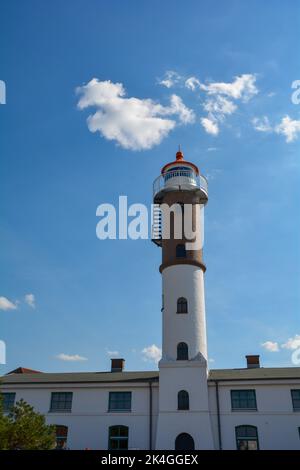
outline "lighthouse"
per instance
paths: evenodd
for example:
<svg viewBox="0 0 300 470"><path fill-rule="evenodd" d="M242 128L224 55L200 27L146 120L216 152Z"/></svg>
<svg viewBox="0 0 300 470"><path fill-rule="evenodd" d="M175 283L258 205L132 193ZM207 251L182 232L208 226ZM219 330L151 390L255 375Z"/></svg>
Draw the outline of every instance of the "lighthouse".
<svg viewBox="0 0 300 470"><path fill-rule="evenodd" d="M152 241L162 249L162 262L159 268L162 278L162 357L159 363L159 408L156 441L156 449L174 449L179 450L214 449L209 411L207 378L208 374L204 278L206 267L203 260L203 209L208 201L208 183L195 164L185 160L180 148L175 160L167 164L162 168L160 176L154 181L153 190L154 213ZM193 239L187 236L187 224L193 229Z"/></svg>

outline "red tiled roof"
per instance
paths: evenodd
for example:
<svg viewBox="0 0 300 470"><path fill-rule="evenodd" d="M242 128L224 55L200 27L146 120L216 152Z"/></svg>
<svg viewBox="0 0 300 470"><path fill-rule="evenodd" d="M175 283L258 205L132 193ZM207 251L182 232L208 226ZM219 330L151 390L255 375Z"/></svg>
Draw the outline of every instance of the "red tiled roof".
<svg viewBox="0 0 300 470"><path fill-rule="evenodd" d="M42 373L39 371L30 369L22 367L19 367L14 370L7 373L6 375L15 374L25 374Z"/></svg>

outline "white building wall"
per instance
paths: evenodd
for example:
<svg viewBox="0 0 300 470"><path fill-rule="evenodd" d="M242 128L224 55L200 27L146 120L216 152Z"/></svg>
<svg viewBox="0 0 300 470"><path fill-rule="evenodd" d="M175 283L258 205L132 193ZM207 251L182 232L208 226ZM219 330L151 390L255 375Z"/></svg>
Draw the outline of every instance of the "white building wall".
<svg viewBox="0 0 300 470"><path fill-rule="evenodd" d="M164 302L162 315L163 319L163 333L162 358L159 364L160 375L159 390L159 406L158 425L156 443L156 449L175 449L175 441L177 436L182 433L187 433L191 435L194 441L196 449L214 449L210 420L207 385L207 356L204 281L203 270L196 266L187 264L179 264L165 268L162 273L163 291ZM189 394L189 411L178 410L177 394L181 390L186 390ZM184 341L188 346L189 360L177 361L177 344ZM188 303L188 314L177 314L177 299L184 296Z"/></svg>
<svg viewBox="0 0 300 470"><path fill-rule="evenodd" d="M189 347L189 357L193 358L200 353L207 360L206 327L204 289L204 275L202 269L196 266L183 264L168 267L163 270L162 277L164 302L163 319L163 342L162 346L163 356L163 360L176 360L177 346L178 342L186 342ZM188 301L188 314L177 314L177 299L184 296Z"/></svg>
<svg viewBox="0 0 300 470"><path fill-rule="evenodd" d="M149 449L149 384L105 384L96 385L87 384L53 385L1 385L2 392L15 392L17 401L22 398L45 416L48 424L60 424L68 426L68 446L72 449L108 449L108 427L115 424L121 424L129 426L129 449ZM300 450L300 438L298 429L300 425L300 412L293 411L291 395L291 389L300 389L300 381L267 380L269 381L249 381L219 382L219 394L222 446L224 450L236 450L235 427L239 425L255 425L258 429L259 446L261 450L295 449ZM163 389L168 391L162 396L160 420L162 418L161 437L157 436L157 448L173 450L176 436L182 432L189 432L195 440L196 449L218 448L218 430L215 382L208 382L208 413L205 408L206 397L198 382L198 374L206 369L197 367L184 367L176 375L182 382L177 384L179 388L186 389L190 392L190 411L173 411L177 409L177 390L167 385L173 382L173 369L167 366L159 381L165 381ZM256 389L257 411L232 411L230 391L236 389ZM132 413L108 413L108 393L113 390L132 391ZM71 413L49 413L51 393L57 391L73 391L73 405ZM158 419L158 383L153 383L153 448L155 448ZM212 446L208 439L207 428L211 425L213 437Z"/></svg>
<svg viewBox="0 0 300 470"><path fill-rule="evenodd" d="M45 415L48 424L57 424L68 426L68 448L73 449L83 449L87 448L97 450L108 448L109 427L113 425L124 425L129 427L129 448L136 449L149 449L149 430L149 397L149 384L138 384L129 386L117 384L109 384L94 386L88 384L82 385L73 385L68 386L52 386L46 385L22 387L3 387L4 392L16 392L16 402L22 398L31 405L39 412ZM132 412L108 412L109 391L132 391ZM50 412L51 392L73 392L72 411L63 413ZM152 387L152 440L154 448L156 435L158 400L158 386L154 383Z"/></svg>
<svg viewBox="0 0 300 470"><path fill-rule="evenodd" d="M175 441L177 436L182 433L187 433L191 435L195 444L195 449L214 449L213 443L208 402L207 381L207 373L206 364L198 360L193 361L183 361L165 362L161 361L160 366L159 409L157 434L156 443L156 449L175 449ZM185 389L189 394L189 410L178 410L178 392Z"/></svg>
<svg viewBox="0 0 300 470"><path fill-rule="evenodd" d="M300 449L300 438L298 429L300 426L300 412L293 411L291 395L291 389L300 388L300 381L296 382L264 381L254 382L236 382L229 383L219 382L219 393L220 415L222 446L223 450L236 450L236 444L235 427L241 425L252 425L257 427L258 432L259 448L263 450L273 450L280 449L284 450L295 449ZM231 406L231 390L242 390L244 389L252 389L256 390L257 411L232 411ZM212 426L216 448L218 448L218 431L216 397L216 390L214 385L210 383L209 390L209 398Z"/></svg>

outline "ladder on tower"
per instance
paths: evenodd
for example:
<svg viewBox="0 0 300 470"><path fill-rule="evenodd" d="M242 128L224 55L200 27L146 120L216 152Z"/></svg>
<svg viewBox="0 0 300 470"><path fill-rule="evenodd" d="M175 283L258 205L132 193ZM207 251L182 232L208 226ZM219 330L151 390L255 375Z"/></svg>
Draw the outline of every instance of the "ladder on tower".
<svg viewBox="0 0 300 470"><path fill-rule="evenodd" d="M156 245L161 246L162 244L162 213L159 204L153 204L152 207L152 240Z"/></svg>

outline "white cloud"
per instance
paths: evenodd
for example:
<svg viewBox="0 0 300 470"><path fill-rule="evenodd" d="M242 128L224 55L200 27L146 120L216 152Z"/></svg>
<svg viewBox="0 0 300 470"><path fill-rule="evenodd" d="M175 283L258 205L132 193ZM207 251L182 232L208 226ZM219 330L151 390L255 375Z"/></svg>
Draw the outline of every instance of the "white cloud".
<svg viewBox="0 0 300 470"><path fill-rule="evenodd" d="M93 106L96 110L87 118L87 126L92 133L98 132L106 139L115 141L119 145L126 149L135 150L147 150L160 143L176 127L181 124L185 125L194 123L196 119L195 112L184 104L181 97L175 94L170 97L169 105L163 105L151 99L143 99L126 96L126 91L122 83L114 83L108 80L102 82L94 77L91 81L76 90L79 95L78 108L82 110ZM248 101L259 92L256 86L256 76L252 74L242 74L236 77L230 82L219 82L201 83L197 77L193 76L186 78L174 71L170 70L157 82L169 89L177 85L185 87L193 91L202 91L207 95L202 106L207 115L201 118L201 124L206 132L215 136L219 133L220 125L226 117L234 113L238 109L235 100ZM283 128L279 126L277 132L284 133ZM287 139L294 139L293 135ZM259 123L255 124L260 128Z"/></svg>
<svg viewBox="0 0 300 470"><path fill-rule="evenodd" d="M218 148L216 147L208 147L207 150L209 152L213 152L218 150Z"/></svg>
<svg viewBox="0 0 300 470"><path fill-rule="evenodd" d="M34 308L36 307L35 302L35 298L34 294L30 293L31 294L26 294L24 298L25 299L25 303L31 307Z"/></svg>
<svg viewBox="0 0 300 470"><path fill-rule="evenodd" d="M88 117L87 121L88 127L91 132L99 131L102 136L109 140L114 140L124 148L134 150L142 150L149 149L161 142L178 123L187 124L195 121L194 112L186 107L178 95L171 95L171 101L169 106L164 106L150 99L128 98L125 97L126 93L122 83L113 83L110 81L100 81L94 77L87 85L77 88L77 92L80 96L78 106L81 110L91 106L96 107L96 112ZM169 119L170 116L178 117L179 122L174 119Z"/></svg>
<svg viewBox="0 0 300 470"><path fill-rule="evenodd" d="M275 127L275 131L276 133L284 135L286 138L286 143L290 143L294 141L298 138L298 134L300 134L300 120L295 120L291 119L287 114L286 116L282 118L281 122Z"/></svg>
<svg viewBox="0 0 300 470"><path fill-rule="evenodd" d="M172 114L177 114L181 123L186 124L190 124L195 122L196 117L194 111L186 107L183 102L181 98L177 95L173 94L170 100L171 104L169 108L166 108L167 113L171 115Z"/></svg>
<svg viewBox="0 0 300 470"><path fill-rule="evenodd" d="M222 96L217 96L212 99L208 99L204 104L203 106L204 110L208 112L211 115L215 117L215 119L223 120L225 116L225 115L229 115L233 113L237 108L237 107L233 102Z"/></svg>
<svg viewBox="0 0 300 470"><path fill-rule="evenodd" d="M256 117L252 119L252 122L254 129L260 132L275 132L278 134L284 135L286 139L285 139L287 143L291 143L297 139L300 133L300 120L294 120L287 115L282 118L280 123L274 127L271 126L269 119L266 115L260 118Z"/></svg>
<svg viewBox="0 0 300 470"><path fill-rule="evenodd" d="M7 298L3 296L1 296L0 299L0 310L4 310L4 311L8 310L12 310L17 309L17 302L13 302L11 301Z"/></svg>
<svg viewBox="0 0 300 470"><path fill-rule="evenodd" d="M204 84L200 84L200 88L205 91L210 95L225 95L234 99L240 99L246 102L259 92L255 84L256 80L256 76L253 74L244 74L235 77L233 81L228 83L222 82L212 82L206 85Z"/></svg>
<svg viewBox="0 0 300 470"><path fill-rule="evenodd" d="M295 336L288 339L286 343L282 344L281 347L286 349L293 350L299 348L300 348L300 335L296 334Z"/></svg>
<svg viewBox="0 0 300 470"><path fill-rule="evenodd" d="M201 82L197 77L193 76L190 77L185 80L185 87L193 91L199 89L205 92L209 95L222 96L226 96L233 99L238 100L240 99L245 102L249 101L252 97L258 93L258 90L256 86L256 74L244 74L234 77L234 79L232 82L211 82L206 84Z"/></svg>
<svg viewBox="0 0 300 470"><path fill-rule="evenodd" d="M270 352L278 352L279 350L279 346L277 342L267 341L261 344L263 348Z"/></svg>
<svg viewBox="0 0 300 470"><path fill-rule="evenodd" d="M219 124L223 122L226 116L233 114L238 108L237 104L232 100L246 102L259 92L255 84L256 80L256 76L252 74L243 74L235 77L233 81L228 83L222 82L213 82L206 84L201 83L196 77L191 77L185 81L185 85L189 88L194 91L198 88L206 93L207 97L202 106L207 115L207 116L201 119L202 126L204 127L205 131L213 135L218 135L219 131Z"/></svg>
<svg viewBox="0 0 300 470"><path fill-rule="evenodd" d="M110 350L106 349L106 352L108 356L113 358L114 357L118 357L119 355L119 351L115 350Z"/></svg>
<svg viewBox="0 0 300 470"><path fill-rule="evenodd" d="M267 116L264 116L260 118L258 117L254 117L252 120L252 122L254 129L260 132L270 132L273 130L269 120Z"/></svg>
<svg viewBox="0 0 300 470"><path fill-rule="evenodd" d="M215 180L222 172L222 171L223 170L219 169L216 168L211 170L207 173L206 174L206 179L209 181Z"/></svg>
<svg viewBox="0 0 300 470"><path fill-rule="evenodd" d="M144 360L153 362L157 363L161 358L162 351L161 348L160 348L154 344L150 345L152 346L145 347L142 351L142 353Z"/></svg>
<svg viewBox="0 0 300 470"><path fill-rule="evenodd" d="M200 82L196 77L192 76L185 80L185 87L193 91L197 90L196 89L196 88L200 88L201 83Z"/></svg>
<svg viewBox="0 0 300 470"><path fill-rule="evenodd" d="M212 119L203 117L202 119L201 117L201 123L207 133L208 133L215 136L218 135L219 131L219 128L217 123Z"/></svg>
<svg viewBox="0 0 300 470"><path fill-rule="evenodd" d="M73 362L80 361L85 361L88 359L85 357L81 356L77 354L71 355L63 353L61 353L56 356L55 357L60 360L65 361Z"/></svg>
<svg viewBox="0 0 300 470"><path fill-rule="evenodd" d="M166 87L167 88L171 88L177 84L181 79L181 77L177 72L169 70L169 71L166 72L164 78L159 80L158 81L159 84Z"/></svg>

